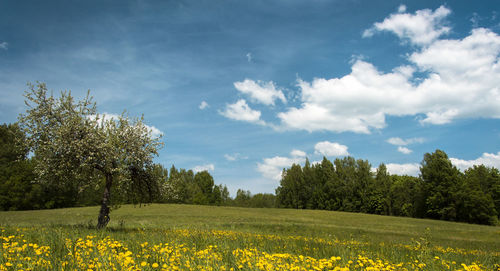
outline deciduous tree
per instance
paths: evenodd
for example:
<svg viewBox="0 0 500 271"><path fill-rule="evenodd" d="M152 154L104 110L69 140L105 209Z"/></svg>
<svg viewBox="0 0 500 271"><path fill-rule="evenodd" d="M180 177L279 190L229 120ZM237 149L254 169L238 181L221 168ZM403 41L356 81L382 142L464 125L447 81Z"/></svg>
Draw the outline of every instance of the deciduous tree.
<svg viewBox="0 0 500 271"><path fill-rule="evenodd" d="M127 192L138 192L134 195L144 196L144 192L153 193L151 186L152 179L147 176L147 169L153 165L153 156L158 155L158 150L162 145L159 138L153 137L151 131L143 122L143 118L130 118L124 113L116 119L108 118L103 115L98 114L95 103L89 93L81 101L75 101L70 92L63 91L58 98L49 93L45 84L41 82L35 86L29 84L29 90L25 92L27 111L18 118L22 128L26 135L26 141L29 148L38 159L35 170L39 181L53 184L57 187L72 187L76 191L81 191L85 186L94 185L104 179L104 185L101 208L99 213L97 227L102 228L108 224L109 220L112 187Z"/></svg>

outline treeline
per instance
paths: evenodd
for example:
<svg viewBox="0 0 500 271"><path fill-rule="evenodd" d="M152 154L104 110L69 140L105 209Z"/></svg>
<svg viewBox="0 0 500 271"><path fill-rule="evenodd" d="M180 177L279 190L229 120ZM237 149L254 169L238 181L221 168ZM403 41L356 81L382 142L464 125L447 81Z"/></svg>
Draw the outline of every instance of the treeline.
<svg viewBox="0 0 500 271"><path fill-rule="evenodd" d="M497 224L500 212L500 171L483 165L472 167L462 173L451 162L445 152L436 149L435 153L425 153L420 170L420 177L390 175L382 163L374 174L369 162L365 160L357 160L352 157L338 158L332 162L325 158L319 163L311 165L308 160L303 167L296 164L283 171L282 178L275 194L252 194L248 191L239 189L234 198L230 197L227 187L221 184L216 185L212 176L206 171L199 172L171 167L170 171L158 164L149 165L144 171L130 171L134 176L116 176L116 189L121 192L112 196L112 204L143 203L145 198L148 202L194 204L249 207L272 207L332 210L410 217L427 218L483 224ZM36 153L28 155L28 150L23 143L25 136L17 124L2 124L0 128L0 210L17 210L40 209L99 205L102 200L101 196L106 182L103 175L94 182L80 182L86 178L88 173L69 172L67 176L78 176L73 182L58 182L68 177L62 175L51 181L41 181L34 172L39 159ZM128 183L122 182L121 178L141 179L146 181Z"/></svg>
<svg viewBox="0 0 500 271"><path fill-rule="evenodd" d="M303 167L296 164L283 171L280 186L276 189L277 203L278 207L303 209L313 209L332 210L386 215L436 219L472 223L495 225L498 221L500 210L500 173L498 169L481 165L470 168L463 173L453 166L446 153L438 149L433 153L425 153L420 170L420 177L390 175L385 165L381 164L373 174L370 163L365 160L357 160L352 157L338 158L332 162L325 158L319 163L311 165L308 160Z"/></svg>
<svg viewBox="0 0 500 271"><path fill-rule="evenodd" d="M253 195L248 191L238 189L234 199L230 197L230 194L226 186L221 184L215 185L212 176L206 171L199 172L195 174L192 170L187 170L183 169L177 170L173 165L169 172L160 165L157 165L157 172L162 172L159 177L161 188L161 199L157 202L168 203L198 204L205 205L230 206L247 207L256 207L260 208L267 207L276 207L275 201L276 197L272 194L263 194L261 193Z"/></svg>
<svg viewBox="0 0 500 271"><path fill-rule="evenodd" d="M83 185L77 181L73 185L60 185L56 182L42 182L37 179L34 168L37 161L36 154L28 157L28 152L23 143L24 135L17 124L2 124L0 128L0 210L23 210L61 208L81 206L95 206L101 203L105 180L98 181L95 185ZM148 202L161 203L174 203L250 207L275 207L275 197L271 194L260 194L252 195L249 191L239 190L234 199L230 197L230 193L225 185L216 185L212 176L206 171L194 173L192 170L178 169L172 166L170 171L159 164L155 164L136 177L149 179L142 187L116 187L123 193L117 193L112 196L113 204L140 204L146 194L149 198ZM119 175L116 183L120 184Z"/></svg>

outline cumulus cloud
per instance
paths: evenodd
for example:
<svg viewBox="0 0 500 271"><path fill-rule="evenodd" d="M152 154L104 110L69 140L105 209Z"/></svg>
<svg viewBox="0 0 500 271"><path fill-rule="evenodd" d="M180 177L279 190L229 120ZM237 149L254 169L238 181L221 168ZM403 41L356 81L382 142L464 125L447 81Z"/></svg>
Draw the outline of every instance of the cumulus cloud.
<svg viewBox="0 0 500 271"><path fill-rule="evenodd" d="M209 171L214 171L215 167L214 164L208 164L204 165L199 165L194 167L193 170L196 174L196 172Z"/></svg>
<svg viewBox="0 0 500 271"><path fill-rule="evenodd" d="M253 101L267 105L275 105L275 100L278 99L285 103L286 103L286 99L282 91L277 89L272 81L266 82L250 80L251 79L246 79L241 82L235 82L234 87L239 91L245 94L249 95L252 100Z"/></svg>
<svg viewBox="0 0 500 271"><path fill-rule="evenodd" d="M404 154L409 154L413 152L413 151L409 149L406 147L399 146L397 150L399 151L397 152L400 152Z"/></svg>
<svg viewBox="0 0 500 271"><path fill-rule="evenodd" d="M324 141L322 142L318 142L315 146L315 154L318 154L326 156L345 156L349 155L348 151L348 147L334 142Z"/></svg>
<svg viewBox="0 0 500 271"><path fill-rule="evenodd" d="M0 49L7 50L8 50L8 43L6 42L0 42Z"/></svg>
<svg viewBox="0 0 500 271"><path fill-rule="evenodd" d="M294 149L293 151L292 149L291 156L294 157L306 157L306 152L299 150Z"/></svg>
<svg viewBox="0 0 500 271"><path fill-rule="evenodd" d="M386 164L387 170L390 174L405 175L414 176L418 176L420 172L420 164L416 163L399 164L393 163L388 163L390 164Z"/></svg>
<svg viewBox="0 0 500 271"><path fill-rule="evenodd" d="M304 163L306 158L305 156L305 152L298 150L294 150L290 153L290 157L277 156L270 158L264 158L262 163L257 163L257 170L261 173L264 178L277 181L281 180L282 169L291 167L294 164Z"/></svg>
<svg viewBox="0 0 500 271"><path fill-rule="evenodd" d="M462 39L437 39L441 35L448 32L448 28L441 25L442 19L451 12L443 6L434 11L426 10L417 11L414 15L400 13L392 15L369 31L364 36L374 31L390 30L402 38L407 38L418 44L426 44L422 48L408 55L409 65L399 66L388 72L381 72L371 63L358 59L352 64L351 73L339 78L316 78L310 82L299 80L298 85L301 92L301 106L291 107L277 115L281 122L281 127L287 129L313 131L351 132L368 134L375 129L383 129L386 125L386 116L417 116L422 125L428 124L437 125L449 123L457 119L474 118L500 118L500 36L488 29L482 28L473 29L469 35ZM425 77L421 78L422 71Z"/></svg>
<svg viewBox="0 0 500 271"><path fill-rule="evenodd" d="M482 164L486 166L491 167L500 168L500 152L496 153L498 154L490 153L483 153L482 156L474 160L465 160L454 158L450 158L451 163L461 170L464 171L469 168L474 166L475 165L480 165Z"/></svg>
<svg viewBox="0 0 500 271"><path fill-rule="evenodd" d="M206 101L202 101L199 106L199 109L202 110L203 110L209 107L209 105Z"/></svg>
<svg viewBox="0 0 500 271"><path fill-rule="evenodd" d="M261 113L260 111L254 110L250 108L244 99L240 99L235 103L226 105L226 109L219 113L224 116L230 119L241 121L249 122L263 125L266 123L260 119Z"/></svg>
<svg viewBox="0 0 500 271"><path fill-rule="evenodd" d="M433 12L431 9L425 9L416 11L415 14L402 13L406 11L406 6L403 5L398 8L398 13L392 14L387 18L384 19L384 21L375 23L372 28L371 28L363 32L363 37L368 37L372 36L379 31L387 31L395 33L398 37L409 41L414 44L421 45L426 45L431 43L442 35L450 32L450 28L444 25L443 24L443 19L452 12L444 6L441 6Z"/></svg>

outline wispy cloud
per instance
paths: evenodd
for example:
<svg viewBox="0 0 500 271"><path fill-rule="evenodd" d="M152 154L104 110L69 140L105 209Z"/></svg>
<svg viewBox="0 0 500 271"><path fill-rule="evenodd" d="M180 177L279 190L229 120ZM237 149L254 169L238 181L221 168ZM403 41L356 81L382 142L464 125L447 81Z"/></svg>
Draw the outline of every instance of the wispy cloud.
<svg viewBox="0 0 500 271"><path fill-rule="evenodd" d="M416 143L422 143L426 140L423 138L413 138L403 139L399 137L392 137L387 140L388 143L393 145L400 146L404 146Z"/></svg>
<svg viewBox="0 0 500 271"><path fill-rule="evenodd" d="M424 138L412 138L404 139L397 137L392 137L385 141L388 143L393 145L398 146L397 150L402 153L405 154L409 154L413 152L412 150L406 147L403 146L405 146L416 143L422 143L425 141Z"/></svg>
<svg viewBox="0 0 500 271"><path fill-rule="evenodd" d="M247 59L248 62L252 62L252 55L249 51L246 55Z"/></svg>
<svg viewBox="0 0 500 271"><path fill-rule="evenodd" d="M409 154L413 152L412 150L406 147L399 146L397 149L399 153L400 152L404 154Z"/></svg>
<svg viewBox="0 0 500 271"><path fill-rule="evenodd" d="M206 101L202 101L199 106L199 109L202 110L203 110L209 107L209 105Z"/></svg>
<svg viewBox="0 0 500 271"><path fill-rule="evenodd" d="M248 156L244 156L239 153L235 153L233 154L224 154L224 158L228 161L234 161L248 159Z"/></svg>
<svg viewBox="0 0 500 271"><path fill-rule="evenodd" d="M6 42L0 42L0 49L7 50L8 50L8 43Z"/></svg>

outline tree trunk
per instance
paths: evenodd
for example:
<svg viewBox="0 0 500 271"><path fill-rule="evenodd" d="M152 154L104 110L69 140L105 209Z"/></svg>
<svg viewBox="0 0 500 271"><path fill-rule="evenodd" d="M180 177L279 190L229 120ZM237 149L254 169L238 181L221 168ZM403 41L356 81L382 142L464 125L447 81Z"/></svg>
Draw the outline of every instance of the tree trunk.
<svg viewBox="0 0 500 271"><path fill-rule="evenodd" d="M112 174L108 173L105 174L106 180L106 184L104 190L101 207L98 218L98 222L97 227L98 229L105 228L108 223L110 219L109 215L110 211L109 205L110 199L110 194L113 178Z"/></svg>

